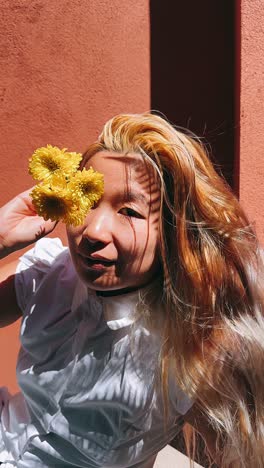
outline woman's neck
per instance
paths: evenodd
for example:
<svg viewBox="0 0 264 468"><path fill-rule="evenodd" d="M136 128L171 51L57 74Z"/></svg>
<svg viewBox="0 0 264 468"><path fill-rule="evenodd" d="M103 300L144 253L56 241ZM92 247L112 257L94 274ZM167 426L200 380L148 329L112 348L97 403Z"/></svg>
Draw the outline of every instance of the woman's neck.
<svg viewBox="0 0 264 468"><path fill-rule="evenodd" d="M96 291L96 295L99 296L105 297L118 296L130 293L138 290L141 289L147 285L142 285L144 286L139 286L124 288L117 290L116 290Z"/></svg>
<svg viewBox="0 0 264 468"><path fill-rule="evenodd" d="M138 291L150 285L156 280L157 280L160 275L156 275L158 276L153 277L151 281L142 285L133 286L116 290L109 290L95 291L97 296L107 297L118 296L128 294L133 292Z"/></svg>

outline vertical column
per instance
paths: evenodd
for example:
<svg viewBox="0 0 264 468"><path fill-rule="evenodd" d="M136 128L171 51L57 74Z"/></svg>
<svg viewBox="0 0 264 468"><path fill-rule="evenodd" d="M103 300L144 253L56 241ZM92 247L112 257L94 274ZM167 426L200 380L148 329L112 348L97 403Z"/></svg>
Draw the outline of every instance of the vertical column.
<svg viewBox="0 0 264 468"><path fill-rule="evenodd" d="M241 0L241 75L240 86L241 90L240 97L240 147L239 170L239 186L240 200L248 215L250 222L255 222L257 233L262 243L264 242L264 190L263 186L264 182L264 36L263 32L264 16L263 0Z"/></svg>

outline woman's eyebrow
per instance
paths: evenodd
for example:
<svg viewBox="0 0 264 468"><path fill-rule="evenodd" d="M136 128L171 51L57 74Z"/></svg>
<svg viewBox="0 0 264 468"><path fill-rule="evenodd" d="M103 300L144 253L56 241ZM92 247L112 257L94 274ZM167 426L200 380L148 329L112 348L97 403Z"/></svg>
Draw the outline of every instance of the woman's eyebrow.
<svg viewBox="0 0 264 468"><path fill-rule="evenodd" d="M139 202L137 201L143 202L147 207L149 204L149 202L146 197L142 192L137 192L129 191L129 192L125 194L125 202Z"/></svg>

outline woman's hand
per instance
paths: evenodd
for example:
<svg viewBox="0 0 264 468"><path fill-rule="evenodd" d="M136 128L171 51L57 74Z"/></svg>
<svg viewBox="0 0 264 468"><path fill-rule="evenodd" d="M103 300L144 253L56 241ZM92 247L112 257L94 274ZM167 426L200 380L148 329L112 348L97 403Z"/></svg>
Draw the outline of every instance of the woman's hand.
<svg viewBox="0 0 264 468"><path fill-rule="evenodd" d="M0 209L0 258L3 258L13 252L23 248L35 242L40 238L45 236L53 230L57 223L49 220L45 221L42 217L38 216L29 195L32 189L31 189L19 194Z"/></svg>

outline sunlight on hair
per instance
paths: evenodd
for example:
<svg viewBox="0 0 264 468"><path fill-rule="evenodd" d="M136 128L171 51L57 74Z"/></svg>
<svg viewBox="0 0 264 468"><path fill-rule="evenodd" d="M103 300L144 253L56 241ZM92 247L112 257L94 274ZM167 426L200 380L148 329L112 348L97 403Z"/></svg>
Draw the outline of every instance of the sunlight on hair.
<svg viewBox="0 0 264 468"><path fill-rule="evenodd" d="M219 436L219 455L223 468L236 467L231 460L230 453L240 454L239 466L245 468L260 468L264 466L264 411L263 400L264 378L264 348L263 293L259 283L263 268L254 231L234 194L223 179L217 174L201 142L191 134L175 128L159 116L146 113L141 115L133 114L118 115L107 122L97 142L90 146L84 155L82 163L83 168L92 155L100 151L118 152L122 155L140 153L156 172L161 191L160 232L159 244L163 277L163 287L162 304L165 309L166 319L164 330L162 352L163 386L165 402L168 389L168 367L173 359L175 366L175 377L184 391L199 404ZM191 442L192 436L189 431L188 438Z"/></svg>

